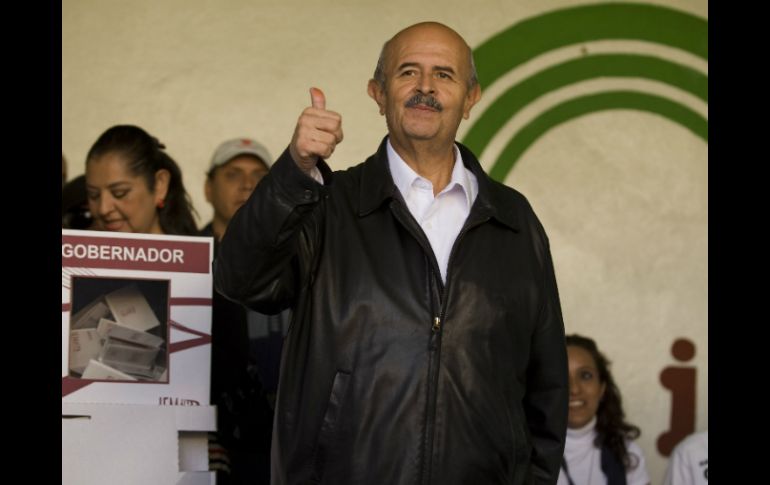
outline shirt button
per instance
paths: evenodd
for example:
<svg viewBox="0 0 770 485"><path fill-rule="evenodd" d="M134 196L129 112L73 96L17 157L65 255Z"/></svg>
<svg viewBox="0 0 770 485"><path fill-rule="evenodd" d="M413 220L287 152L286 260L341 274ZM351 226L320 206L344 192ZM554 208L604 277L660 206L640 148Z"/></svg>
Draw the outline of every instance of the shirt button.
<svg viewBox="0 0 770 485"><path fill-rule="evenodd" d="M311 200L312 196L313 195L311 190L307 189L303 192L303 198L306 200Z"/></svg>

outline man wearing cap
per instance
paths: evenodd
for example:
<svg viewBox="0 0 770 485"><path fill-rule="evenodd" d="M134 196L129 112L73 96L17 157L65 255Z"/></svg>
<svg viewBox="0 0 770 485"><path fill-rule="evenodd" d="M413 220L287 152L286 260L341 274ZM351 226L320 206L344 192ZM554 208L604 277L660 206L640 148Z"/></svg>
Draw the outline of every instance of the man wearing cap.
<svg viewBox="0 0 770 485"><path fill-rule="evenodd" d="M220 242L230 220L237 210L247 199L264 175L268 172L272 159L266 148L255 140L248 138L236 138L223 142L214 153L205 184L205 195L208 202L213 206L214 212L212 221L201 230L201 235L215 237L215 246Z"/></svg>
<svg viewBox="0 0 770 485"><path fill-rule="evenodd" d="M277 385L280 354L283 337L288 327L289 313L270 315L259 314L228 300L215 291L213 301L212 328L212 365L211 400L218 408L218 442L210 444L210 469L217 471L217 483L221 485L245 483L266 483L269 479L269 453L272 425L272 403ZM214 209L213 219L201 230L200 235L215 237L215 253L231 219L240 206L246 201L262 178L268 173L272 159L267 149L254 139L242 137L224 141L214 152L205 184L205 196Z"/></svg>

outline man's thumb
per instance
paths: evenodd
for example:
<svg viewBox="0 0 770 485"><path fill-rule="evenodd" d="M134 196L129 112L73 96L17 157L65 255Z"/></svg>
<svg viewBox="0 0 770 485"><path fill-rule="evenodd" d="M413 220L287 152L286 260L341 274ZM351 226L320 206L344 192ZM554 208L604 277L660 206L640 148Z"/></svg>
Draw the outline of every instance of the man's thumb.
<svg viewBox="0 0 770 485"><path fill-rule="evenodd" d="M311 86L310 90L312 107L315 108L325 110L325 98L324 93L319 89Z"/></svg>

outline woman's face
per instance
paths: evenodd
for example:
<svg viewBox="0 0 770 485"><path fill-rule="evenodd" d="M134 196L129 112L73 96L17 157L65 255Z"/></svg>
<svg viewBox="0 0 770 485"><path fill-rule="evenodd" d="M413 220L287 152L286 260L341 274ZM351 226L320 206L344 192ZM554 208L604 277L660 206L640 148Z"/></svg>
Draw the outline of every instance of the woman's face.
<svg viewBox="0 0 770 485"><path fill-rule="evenodd" d="M99 157L89 160L86 165L86 185L89 208L95 219L96 229L109 231L162 234L157 209L158 202L165 197L167 188L156 173L155 190L150 192L143 177L131 174L127 168L127 161L117 152L109 152Z"/></svg>
<svg viewBox="0 0 770 485"><path fill-rule="evenodd" d="M568 359L570 392L569 399L568 427L573 429L585 426L596 414L600 402L605 392L605 383L601 383L596 363L588 351L578 346L571 345L567 347Z"/></svg>

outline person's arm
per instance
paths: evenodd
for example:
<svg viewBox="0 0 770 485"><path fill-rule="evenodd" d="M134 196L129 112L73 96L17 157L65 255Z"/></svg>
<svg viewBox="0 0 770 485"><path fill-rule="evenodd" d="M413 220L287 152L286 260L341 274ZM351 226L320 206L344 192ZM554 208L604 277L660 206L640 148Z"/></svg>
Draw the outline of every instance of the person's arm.
<svg viewBox="0 0 770 485"><path fill-rule="evenodd" d="M312 171L319 170L327 184L331 178L331 172L322 159L331 155L337 143L342 140L341 117L337 114L326 110L324 97L320 90L311 89L312 106L305 109L299 118L291 143L230 222L221 243L214 265L214 284L216 289L229 299L240 302L257 311L270 314L276 313L290 306L294 300L298 288L311 272L315 254L322 232L322 211L318 210L326 193L326 187L312 178Z"/></svg>
<svg viewBox="0 0 770 485"><path fill-rule="evenodd" d="M531 342L530 360L527 372L527 387L523 403L532 442L531 470L533 482L539 484L555 484L558 478L565 441L567 423L569 388L564 327L552 260L547 237L539 222L535 219L533 224L542 272L542 297L541 306Z"/></svg>

